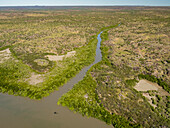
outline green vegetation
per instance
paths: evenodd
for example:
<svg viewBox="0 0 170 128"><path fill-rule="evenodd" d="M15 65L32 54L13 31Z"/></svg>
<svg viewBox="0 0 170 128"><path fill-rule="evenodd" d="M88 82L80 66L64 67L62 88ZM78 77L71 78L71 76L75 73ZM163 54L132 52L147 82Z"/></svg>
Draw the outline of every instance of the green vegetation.
<svg viewBox="0 0 170 128"><path fill-rule="evenodd" d="M105 13L99 14L94 10L95 14L91 13L91 11L79 11L77 12L73 10L32 10L11 10L5 11L7 10L0 10L0 28L1 32L0 39L0 49L10 47L11 52L19 59L23 61L24 63L28 65L34 70L41 73L49 71L54 65L50 60L48 66L41 66L37 65L34 61L36 59L48 59L44 56L47 54L51 54L62 55L67 53L67 52L75 50L84 46L90 41L91 36L97 35L95 34L101 28L110 24L111 19L107 22L103 24L103 20L109 18L109 16L105 16L104 17ZM102 17L102 20L97 18ZM95 21L99 22L96 25Z"/></svg>
<svg viewBox="0 0 170 128"><path fill-rule="evenodd" d="M170 96L162 95L161 96L158 92L152 91L150 91L149 94L152 98L151 99L152 103L155 105L155 109L158 113L159 111L159 114L163 117L168 119L170 115L169 109L170 105L170 98L169 100ZM147 94L147 92L143 92L146 94Z"/></svg>
<svg viewBox="0 0 170 128"><path fill-rule="evenodd" d="M0 13L0 79L0 92L8 93L22 96L26 96L35 99L40 99L45 96L47 96L53 91L58 89L58 87L62 85L68 81L72 77L76 74L85 66L91 64L94 60L95 53L97 41L96 37L96 33L103 27L107 26L111 24L112 18L107 15L106 16L106 12L99 13L95 10L86 11L82 10L75 11L74 9L58 10L53 9L49 10L17 10L17 9L7 10L1 10ZM59 61L50 61L46 55L63 55L70 51L74 51L73 50L77 53L73 56L65 58ZM4 52L2 51L8 49L10 53ZM107 18L107 22L102 22L106 20Z"/></svg>
<svg viewBox="0 0 170 128"><path fill-rule="evenodd" d="M168 91L168 85L169 80L168 73L168 67L169 65L166 60L168 60L168 35L165 34L168 33L168 27L169 19L164 17L169 17L168 10L156 10L153 9L149 10L134 10L132 16L130 11L120 11L116 13L119 14L120 21L114 24L123 23L118 27L102 32L102 44L101 48L103 57L101 62L91 68L84 79L74 86L74 88L68 92L68 93L61 97L58 103L62 105L70 108L71 110L79 112L83 115L91 116L102 120L109 124L113 121L115 116L120 116L123 120L116 123L111 123L116 127L129 127L123 124L127 124L132 127L136 127L137 123L145 127L169 127L170 125L168 103L169 103L168 96L162 96L158 93L153 91L154 94L150 95L155 95L156 99L154 99L154 96L151 96L154 103L157 107L154 108L143 95L146 92L139 92L133 88L136 84L140 78L145 78L147 75L149 80L156 82ZM100 113L101 109L108 112L114 117L107 116L103 119L102 117L108 114ZM161 29L158 30L159 25L157 26L161 19ZM156 34L159 34L161 39L157 39ZM162 65L161 59L163 59L164 65ZM119 122L124 125L125 126L120 126ZM160 18L156 18L158 14ZM145 39L147 35L151 35ZM163 82L162 85L159 83ZM159 49L157 51L154 49ZM93 111L98 111L94 113ZM161 51L165 53L159 52ZM97 107L100 106L101 108Z"/></svg>
<svg viewBox="0 0 170 128"><path fill-rule="evenodd" d="M41 86L35 86L31 85L27 82L25 82L25 78L29 78L32 71L29 67L22 63L22 61L16 62L16 59L12 60L8 60L1 65L0 68L0 74L1 72L0 79L0 85L1 92L8 92L9 94L13 94L22 96L26 96L35 99L40 99L45 96L48 96L53 90L57 90L59 86L60 86L67 82L70 78L74 76L86 65L87 65L91 64L94 60L95 52L97 41L96 36L95 36L89 41L88 45L84 46L80 49L76 49L77 53L75 57L70 59L71 58L66 58L62 61L57 63L55 68L50 72L46 74L46 78L43 79L45 79ZM54 75L56 72L60 72L58 74ZM60 66L62 63L62 67Z"/></svg>
<svg viewBox="0 0 170 128"><path fill-rule="evenodd" d="M170 114L169 103L170 98L166 92L163 96L158 91L139 92L133 88L138 81L142 78L159 84L166 91L170 92L169 49L170 12L169 7L164 8L160 7L103 7L95 8L82 9L76 8L72 9L32 10L0 10L0 92L7 93L15 95L26 96L33 99L40 99L45 96L48 96L52 91L56 90L74 76L84 67L92 63L95 55L97 40L97 32L103 31L101 48L103 57L102 61L92 67L88 72L84 79L74 86L68 93L61 97L58 103L84 115L94 117L104 121L108 124L112 124L115 127L170 127L169 112ZM65 55L71 51L75 51L75 55L63 59L58 61L51 61L46 55ZM121 23L121 26L115 25Z"/></svg>
<svg viewBox="0 0 170 128"><path fill-rule="evenodd" d="M150 19L148 20L143 20L141 25L141 19L142 17L147 19L147 14L143 15L144 11L136 11L133 16L127 13L126 19L124 19L123 24L115 29L111 29L108 36L105 34L103 39L108 39L108 41L104 41L102 46L105 64L104 64L98 69L93 71L92 73L98 84L98 86L96 89L102 103L108 111L116 113L121 116L126 117L127 120L141 124L145 127L153 127L164 126L169 127L169 121L168 117L169 113L166 105L169 101L165 98L166 96L157 96L158 100L164 99L163 107L156 107L155 109L148 103L146 98L141 95L142 94L133 89L133 87L137 81L138 78L144 78L157 83L169 92L169 76L167 71L169 65L167 63L163 65L158 58L161 58L168 61L168 51L167 46L168 36L164 35L160 47L160 45L155 38L155 34L159 33L160 35L169 31L166 25L169 21L169 19L164 18L167 13L161 16L164 20L162 23L161 31L156 31L158 26L153 25L154 13L155 14L160 12L152 10L149 15ZM149 30L152 30L156 33L151 33L154 34L145 41L146 29L145 31L146 25ZM160 18L154 21L155 22L160 22ZM164 54L160 53L160 50L165 52ZM150 52L151 48L155 52ZM140 25L140 29L136 27ZM140 30L140 33L136 32ZM147 36L149 33L147 30ZM160 49L157 51L154 49ZM159 52L160 54L155 53ZM160 97L165 97L161 98Z"/></svg>
<svg viewBox="0 0 170 128"><path fill-rule="evenodd" d="M96 67L91 68L91 70L89 70L87 74L84 78L84 79L74 86L72 90L71 90L66 94L65 94L59 99L58 104L59 105L65 106L69 107L69 109L80 113L84 116L85 115L89 117L94 117L106 122L108 124L112 124L114 127L119 128L136 127L140 127L140 125L135 124L135 125L130 123L124 118L120 116L115 114L116 113L111 113L106 110L99 99L96 93L95 89L97 86L96 80L95 82L90 74L90 71L94 68L100 66L101 63L98 64L94 66Z"/></svg>

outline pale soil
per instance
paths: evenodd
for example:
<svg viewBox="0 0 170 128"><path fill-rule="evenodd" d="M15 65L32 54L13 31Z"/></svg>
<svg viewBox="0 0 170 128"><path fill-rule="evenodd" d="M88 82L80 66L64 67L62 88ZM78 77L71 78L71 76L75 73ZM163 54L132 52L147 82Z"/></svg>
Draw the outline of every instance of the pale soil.
<svg viewBox="0 0 170 128"><path fill-rule="evenodd" d="M28 81L29 84L34 85L39 84L37 83L42 83L43 81L44 80L42 75L40 74L38 74L32 73L30 78L29 78L25 81Z"/></svg>
<svg viewBox="0 0 170 128"><path fill-rule="evenodd" d="M170 94L167 92L161 87L157 84L149 81L147 80L140 80L138 84L137 82L137 84L134 88L138 91L144 91L145 92L151 90L156 90L157 91L159 95L164 96L170 96ZM156 107L157 107L154 103L153 105L151 98L154 98L155 100L155 96L150 96L149 93L143 93L143 97L144 95L148 100L148 101L150 104L151 105L155 108Z"/></svg>
<svg viewBox="0 0 170 128"><path fill-rule="evenodd" d="M31 75L32 76L28 78L24 81L26 81L30 84L32 85L36 85L43 82L44 80L43 75L41 74L32 73ZM65 55L58 56L52 55L48 55L46 56L50 59L48 60L54 61L63 60L64 57L70 57L75 55L77 53L74 51L70 51L72 52L69 52ZM6 60L11 59L12 55L11 57L11 53L8 47L7 49L0 51L0 63L2 63ZM35 62L39 65L44 65L42 66L47 65L48 65L49 62L47 60L41 59L36 59ZM17 59L16 61L18 61Z"/></svg>
<svg viewBox="0 0 170 128"><path fill-rule="evenodd" d="M47 56L49 60L52 61L56 61L63 60L64 57L67 57L65 58L73 56L76 54L76 51L70 51L72 52L69 52L65 55L59 55L61 56L55 55L47 55L46 58Z"/></svg>
<svg viewBox="0 0 170 128"><path fill-rule="evenodd" d="M47 55L46 58L47 56L50 61L56 61L63 60L64 56L64 55L59 56L55 55Z"/></svg>
<svg viewBox="0 0 170 128"><path fill-rule="evenodd" d="M88 94L85 94L84 97L85 98L87 99L88 98Z"/></svg>
<svg viewBox="0 0 170 128"><path fill-rule="evenodd" d="M25 16L30 16L34 17L41 16L47 16L44 14L35 14L31 13L29 14L25 14Z"/></svg>
<svg viewBox="0 0 170 128"><path fill-rule="evenodd" d="M11 57L11 53L8 47L7 49L0 51L0 63L2 63L6 60L10 59Z"/></svg>
<svg viewBox="0 0 170 128"><path fill-rule="evenodd" d="M134 88L138 91L142 91L155 90L157 91L158 90L158 86L157 86L153 83L146 80L140 80L138 84L137 82L137 84Z"/></svg>
<svg viewBox="0 0 170 128"><path fill-rule="evenodd" d="M40 74L38 74L32 73L30 78L26 79L27 82L32 85L36 85L36 84L44 82L43 81L43 76ZM12 58L11 53L8 47L7 49L0 51L0 63L3 63L4 61ZM15 60L15 62L18 62L18 60Z"/></svg>
<svg viewBox="0 0 170 128"><path fill-rule="evenodd" d="M147 80L142 79L144 80L140 80L138 84L137 82L137 84L134 88L138 91L145 91L154 90L158 91L159 95L164 96L170 96L170 94L167 92L160 86L156 83L151 82Z"/></svg>
<svg viewBox="0 0 170 128"><path fill-rule="evenodd" d="M155 96L151 96L147 93L143 93L143 97L144 95L148 100L148 101L150 104L151 105L155 108L156 107L158 106L154 104L153 105L151 98L155 99L156 97Z"/></svg>

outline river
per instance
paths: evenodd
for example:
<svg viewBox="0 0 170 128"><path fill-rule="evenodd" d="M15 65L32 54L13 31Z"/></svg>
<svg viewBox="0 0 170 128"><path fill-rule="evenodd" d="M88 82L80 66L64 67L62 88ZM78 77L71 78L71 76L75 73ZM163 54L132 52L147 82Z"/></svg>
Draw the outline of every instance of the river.
<svg viewBox="0 0 170 128"><path fill-rule="evenodd" d="M66 107L58 106L57 103L58 99L65 93L69 91L73 86L81 80L82 80L86 73L89 68L100 61L101 61L102 57L100 46L101 40L100 36L102 32L97 37L98 41L96 50L96 54L95 61L89 66L85 67L73 78L66 84L59 88L59 90L54 92L50 94L51 95L40 100L34 100L24 97L16 96L5 94L0 93L0 128L112 128L112 126L108 125L104 122L94 118L89 117L91 118L83 117L81 114L72 112ZM56 114L53 113L55 112Z"/></svg>

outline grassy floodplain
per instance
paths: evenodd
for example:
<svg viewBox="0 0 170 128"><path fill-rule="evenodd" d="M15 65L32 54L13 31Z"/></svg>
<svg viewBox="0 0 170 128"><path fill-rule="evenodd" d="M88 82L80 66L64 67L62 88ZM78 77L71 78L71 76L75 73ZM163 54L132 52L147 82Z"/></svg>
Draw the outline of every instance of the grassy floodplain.
<svg viewBox="0 0 170 128"><path fill-rule="evenodd" d="M94 60L95 52L97 41L96 37L97 37L96 33L102 28L111 24L112 24L112 18L106 15L106 13L101 11L98 12L96 9L76 8L46 8L35 9L25 8L23 9L18 7L14 8L1 8L0 15L0 48L1 52L0 54L1 58L0 65L0 87L1 92L7 92L10 94L25 96L35 99L40 99L45 96L48 96L51 91L59 89L57 88L67 82L67 80L74 76L83 66L91 64ZM51 61L46 55L53 55L57 56L64 55L71 51L75 51L76 53L74 56L68 57L58 61ZM7 55L6 50L10 51Z"/></svg>
<svg viewBox="0 0 170 128"><path fill-rule="evenodd" d="M133 88L140 79L146 79L150 81L155 82L168 92L170 91L169 68L169 53L170 7L68 7L63 7L59 8L53 7L29 7L27 8L17 7L15 8L0 8L0 92L28 97L34 99L40 99L45 96L47 96L53 91L65 83L76 74L85 66L91 64L94 60L97 41L97 34L103 30L101 47L103 56L102 61L92 67L88 72L84 79L77 84L66 94L61 97L58 103L84 115L94 117L104 121L108 124L112 124L115 127L170 127L169 113L170 97L167 95L161 94L157 91L151 91L139 92ZM47 56L61 56L66 55L74 50L75 54L57 61L50 60ZM152 103L157 107L153 107L148 101L144 94L152 96ZM120 23L122 24L116 27Z"/></svg>

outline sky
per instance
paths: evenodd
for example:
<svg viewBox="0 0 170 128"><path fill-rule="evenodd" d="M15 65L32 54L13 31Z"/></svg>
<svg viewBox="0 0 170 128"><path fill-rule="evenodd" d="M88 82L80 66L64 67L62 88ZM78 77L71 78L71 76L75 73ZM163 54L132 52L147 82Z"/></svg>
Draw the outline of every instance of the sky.
<svg viewBox="0 0 170 128"><path fill-rule="evenodd" d="M42 6L61 6L65 5L69 6L76 5L97 5L101 6L104 5L108 6L115 5L138 5L143 6L141 5L148 6L170 6L170 0L0 0L0 6L33 6L37 5Z"/></svg>

